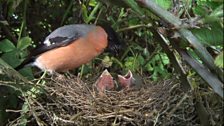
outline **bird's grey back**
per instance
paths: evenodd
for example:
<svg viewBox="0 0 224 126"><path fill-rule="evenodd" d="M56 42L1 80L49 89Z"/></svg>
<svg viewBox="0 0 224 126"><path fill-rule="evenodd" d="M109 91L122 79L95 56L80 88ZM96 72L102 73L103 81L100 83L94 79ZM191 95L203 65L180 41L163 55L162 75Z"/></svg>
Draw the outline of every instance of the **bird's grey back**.
<svg viewBox="0 0 224 126"><path fill-rule="evenodd" d="M71 25L66 25L55 30L49 35L47 36L45 40L53 38L60 36L61 37L73 38L75 36L80 36L78 37L84 36L92 29L97 26L93 25L81 24L73 24Z"/></svg>

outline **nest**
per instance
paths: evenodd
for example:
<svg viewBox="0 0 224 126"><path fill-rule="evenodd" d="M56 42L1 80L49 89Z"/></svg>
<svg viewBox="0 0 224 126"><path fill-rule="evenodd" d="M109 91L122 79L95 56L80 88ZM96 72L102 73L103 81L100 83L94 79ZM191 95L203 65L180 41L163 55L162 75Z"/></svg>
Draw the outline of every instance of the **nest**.
<svg viewBox="0 0 224 126"><path fill-rule="evenodd" d="M156 84L150 84L150 81L139 89L134 89L136 88L126 90L126 89L119 91L107 91L103 96L98 94L97 90L91 84L85 83L78 78L73 76L62 76L51 79L48 79L47 85L45 87L46 92L44 96L32 103L32 110L35 111L29 122L29 125L33 124L44 125L101 125L138 125L140 126L145 125L149 126L154 125L184 125L188 124L190 125L194 125L198 124L198 120L196 116L194 107L193 106L193 100L189 98L187 94L180 90L178 82L173 80L173 79L162 81Z"/></svg>

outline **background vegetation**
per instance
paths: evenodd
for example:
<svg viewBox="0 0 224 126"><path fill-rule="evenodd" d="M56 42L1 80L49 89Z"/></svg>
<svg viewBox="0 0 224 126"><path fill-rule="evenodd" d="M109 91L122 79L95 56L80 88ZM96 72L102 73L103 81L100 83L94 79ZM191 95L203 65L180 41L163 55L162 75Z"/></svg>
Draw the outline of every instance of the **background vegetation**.
<svg viewBox="0 0 224 126"><path fill-rule="evenodd" d="M10 113L6 112L6 108L14 109L23 106L22 113L28 111L24 102L17 98L28 94L35 87L25 84L30 82L23 77L33 80L36 72L29 68L25 68L19 71L22 76L12 69L19 65L26 57L33 48L39 45L50 32L59 27L68 24L75 24L79 23L94 24L105 22L109 23L117 32L125 46L120 56L115 57L105 53L95 59L92 63L84 65L74 72L77 75L84 79L90 79L89 77L99 72L108 67L113 74L120 74L130 70L144 78L148 78L154 81L176 77L181 81L182 87L185 91L194 90L198 96L203 98L209 96L223 98L223 0L55 0L51 1L43 0L0 0L0 90L5 95L0 95L0 125L4 125L9 119ZM21 81L25 81L23 86L15 83L3 83L3 81ZM202 101L202 108L205 103ZM35 95L41 90L38 90Z"/></svg>

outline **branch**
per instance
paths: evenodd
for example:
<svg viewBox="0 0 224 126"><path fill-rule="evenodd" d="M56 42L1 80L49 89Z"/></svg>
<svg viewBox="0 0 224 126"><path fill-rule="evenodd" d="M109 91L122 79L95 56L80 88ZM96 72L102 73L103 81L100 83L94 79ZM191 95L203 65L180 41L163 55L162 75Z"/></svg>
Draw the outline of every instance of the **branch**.
<svg viewBox="0 0 224 126"><path fill-rule="evenodd" d="M9 76L7 77L15 78L19 80L21 80L26 83L30 83L30 81L29 81L19 73L15 70L3 60L0 58L0 75L2 71L3 73L4 74Z"/></svg>
<svg viewBox="0 0 224 126"><path fill-rule="evenodd" d="M187 52L180 50L179 51L179 52L184 60L201 76L213 89L215 92L216 93L223 98L223 86L222 88L223 83L218 79L218 77L211 73L207 68L191 57L189 56Z"/></svg>
<svg viewBox="0 0 224 126"><path fill-rule="evenodd" d="M169 46L165 41L163 38L155 29L151 28L150 29L151 33L152 32L156 39L159 43L163 49L166 53L169 58L175 69L176 73L179 73L180 74L179 78L180 76L181 84L183 85L181 85L184 91L186 91L190 89L190 86L191 84L187 77L186 71L183 68L179 62L177 57L176 56L173 51L171 51Z"/></svg>
<svg viewBox="0 0 224 126"><path fill-rule="evenodd" d="M156 15L167 22L171 24L176 28L179 28L177 29L181 36L189 42L195 49L195 51L197 54L202 60L209 68L211 71L215 71L222 81L224 80L223 77L223 70L215 66L213 57L210 54L203 46L201 41L196 38L189 30L183 28L184 25L179 18L176 17L169 12L165 10L160 7L152 0L136 0L140 2L150 10Z"/></svg>

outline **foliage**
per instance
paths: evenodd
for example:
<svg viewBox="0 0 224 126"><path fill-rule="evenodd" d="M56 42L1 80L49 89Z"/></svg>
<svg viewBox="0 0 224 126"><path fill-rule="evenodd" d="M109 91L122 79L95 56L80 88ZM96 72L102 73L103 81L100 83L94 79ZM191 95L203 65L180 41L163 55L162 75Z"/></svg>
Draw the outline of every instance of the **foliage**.
<svg viewBox="0 0 224 126"><path fill-rule="evenodd" d="M21 62L25 59L28 54L27 48L31 45L32 41L30 37L22 37L18 42L16 46L9 40L7 39L3 39L5 40L0 41L0 55L1 53L0 58L1 58L10 65L14 68L21 64ZM33 79L34 78L32 72L30 68L24 68L21 72L25 77L26 75L29 79Z"/></svg>
<svg viewBox="0 0 224 126"><path fill-rule="evenodd" d="M197 37L202 40L202 42L208 46L215 46L222 45L223 43L223 20L222 22L223 16L223 4L218 4L215 2L199 2L199 4L198 6L193 8L194 13L197 15L202 17L199 22L203 24L207 23L206 24L206 25L199 29L194 29L192 30L194 34L196 34Z"/></svg>
<svg viewBox="0 0 224 126"><path fill-rule="evenodd" d="M208 72L215 71L212 75L222 77L217 71L218 67L211 71L211 68L197 52L199 51L187 43L184 35L176 37L175 33L184 28L190 31L208 51L215 60L211 62L223 70L223 0L190 0L186 1L182 0L176 2L169 0L153 0L162 8L172 13L176 17L181 20L182 25L178 27L172 25L164 19L162 19L154 12L134 0L82 0L78 1L74 0L56 0L52 1L42 0L0 0L0 58L2 59L14 68L20 64L28 55L30 50L34 47L39 45L50 32L57 28L66 24L79 23L95 24L107 22L116 30L125 46L120 55L115 57L105 53L95 59L92 63L83 65L76 72L82 77L88 78L89 74L98 73L101 69L110 68L111 72L119 74L129 70L147 77L154 81L158 81L162 78L167 78L174 74L169 69L170 65L175 67L174 59L170 58L170 52L176 57L177 61L182 62L182 56L180 50L186 52L201 65L204 65ZM14 96L24 96L35 98L43 91L38 90L34 87L22 94L18 92L13 96L9 95L10 99L15 99ZM29 79L33 79L36 72L29 68L25 68L19 71L19 72ZM160 34L168 46L164 49L163 44L159 43L161 40L156 37L156 33L151 30L159 28L165 29L165 32L161 32ZM26 113L29 109L28 105L29 101L25 101L22 110L23 116L21 120L25 125L27 120ZM198 68L187 69L185 78L197 78L196 72ZM5 122L7 117L6 113L0 113L0 121ZM0 98L1 105L6 104L9 100ZM173 46L173 38L183 39L181 41L175 42ZM0 110L4 110L5 106L0 106ZM44 84L44 80L37 84ZM167 53L166 49L171 51ZM9 92L16 92L11 90L11 88ZM211 75L206 73L204 75Z"/></svg>
<svg viewBox="0 0 224 126"><path fill-rule="evenodd" d="M224 58L223 51L216 57L215 62L215 63L218 67L223 68L224 68L223 63L224 65L223 60L224 62L223 56Z"/></svg>

